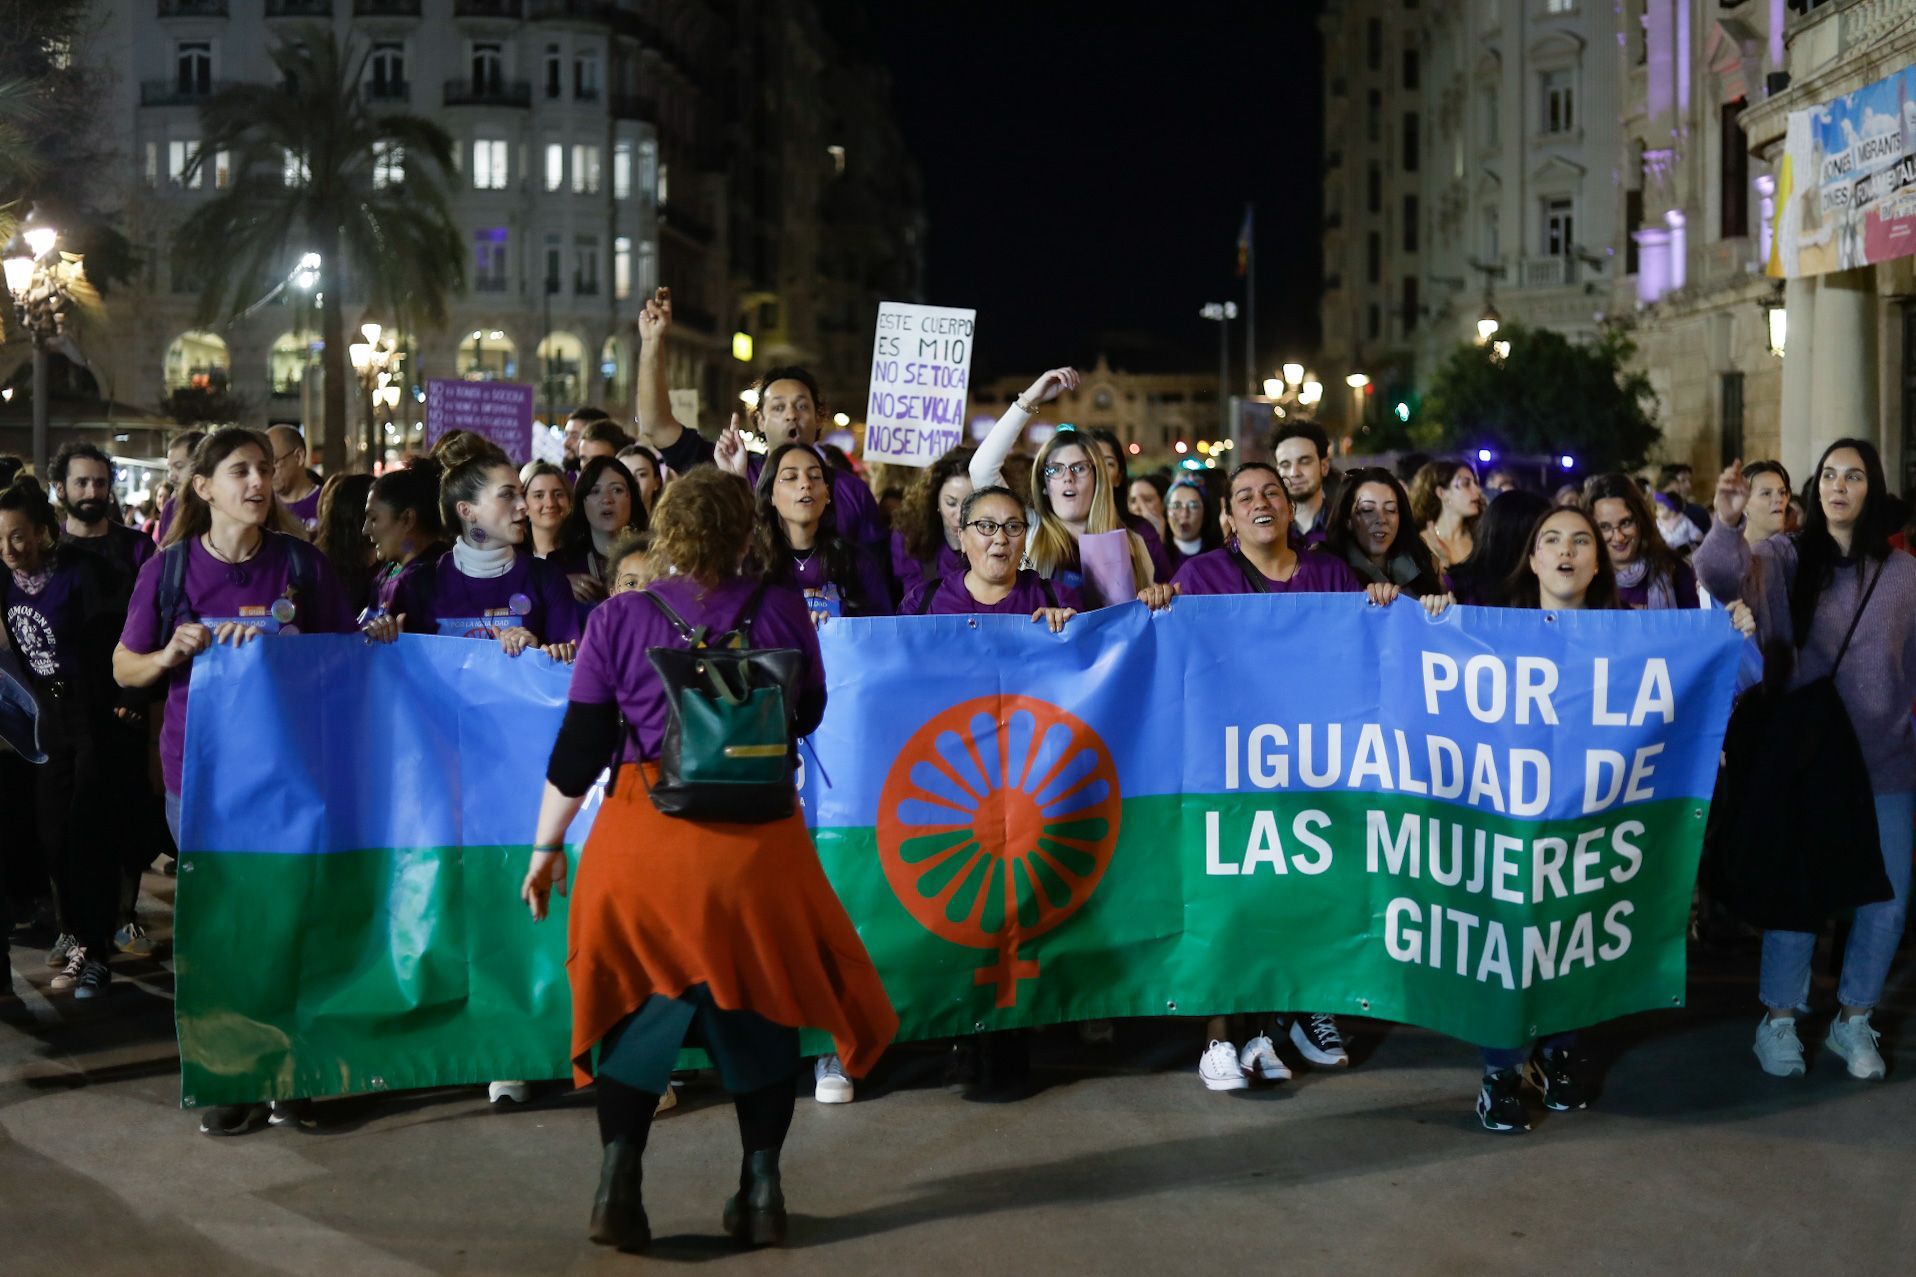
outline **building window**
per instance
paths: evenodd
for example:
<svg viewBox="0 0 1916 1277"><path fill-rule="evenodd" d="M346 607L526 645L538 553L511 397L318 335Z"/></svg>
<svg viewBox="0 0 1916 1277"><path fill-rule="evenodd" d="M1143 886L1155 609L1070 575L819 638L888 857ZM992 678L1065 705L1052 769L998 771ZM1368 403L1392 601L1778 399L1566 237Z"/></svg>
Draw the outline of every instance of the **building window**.
<svg viewBox="0 0 1916 1277"><path fill-rule="evenodd" d="M1626 192L1625 220L1626 224L1625 251L1625 275L1635 275L1640 271L1640 246L1635 234L1642 229L1644 221L1644 197L1642 189L1631 189Z"/></svg>
<svg viewBox="0 0 1916 1277"><path fill-rule="evenodd" d="M508 287L509 255L509 230L502 228L481 228L474 232L474 290L481 292L504 292Z"/></svg>
<svg viewBox="0 0 1916 1277"><path fill-rule="evenodd" d="M596 53L586 53L574 58L574 97L579 100L596 100L599 96L599 61Z"/></svg>
<svg viewBox="0 0 1916 1277"><path fill-rule="evenodd" d="M1420 208L1418 195L1404 195L1403 202L1403 222L1402 235L1403 251L1407 253L1415 253L1419 251L1420 227Z"/></svg>
<svg viewBox="0 0 1916 1277"><path fill-rule="evenodd" d="M200 189L203 185L204 165L194 168L189 175L188 169L201 144L196 140L184 141L173 141L168 144L168 179L174 186L186 189Z"/></svg>
<svg viewBox="0 0 1916 1277"><path fill-rule="evenodd" d="M1744 374L1740 372L1728 372L1721 375L1720 457L1722 465L1729 466L1744 456Z"/></svg>
<svg viewBox="0 0 1916 1277"><path fill-rule="evenodd" d="M206 96L211 93L212 71L212 47L210 41L180 42L176 47L177 92L182 95Z"/></svg>
<svg viewBox="0 0 1916 1277"><path fill-rule="evenodd" d="M403 45L396 43L385 42L374 44L369 61L370 83L373 95L380 98L398 97L403 91L405 80L405 63Z"/></svg>
<svg viewBox="0 0 1916 1277"><path fill-rule="evenodd" d="M1381 171L1375 163L1367 167L1367 211L1374 214L1381 212Z"/></svg>
<svg viewBox="0 0 1916 1277"><path fill-rule="evenodd" d="M480 138L473 143L472 175L474 188L481 190L505 190L508 185L508 142L503 139L488 139Z"/></svg>
<svg viewBox="0 0 1916 1277"><path fill-rule="evenodd" d="M562 95L563 79L563 60L560 46L555 43L548 43L545 48L544 62L545 76L545 96L549 99L557 99Z"/></svg>
<svg viewBox="0 0 1916 1277"><path fill-rule="evenodd" d="M658 165L657 176L656 201L658 206L665 207L669 200L669 165L662 162Z"/></svg>
<svg viewBox="0 0 1916 1277"><path fill-rule="evenodd" d="M159 182L159 167L160 145L154 141L147 141L144 145L144 164L143 171L145 183L149 186L157 186Z"/></svg>
<svg viewBox="0 0 1916 1277"><path fill-rule="evenodd" d="M1482 227L1483 253L1486 260L1491 263L1499 262L1501 256L1500 237L1500 215L1498 209L1494 206L1485 208Z"/></svg>
<svg viewBox="0 0 1916 1277"><path fill-rule="evenodd" d="M614 145L613 160L613 182L615 199L622 200L629 198L631 192L632 150L630 143L621 142Z"/></svg>
<svg viewBox="0 0 1916 1277"><path fill-rule="evenodd" d="M599 290L599 243L596 237L580 236L575 241L575 294L582 296L596 295Z"/></svg>
<svg viewBox="0 0 1916 1277"><path fill-rule="evenodd" d="M1366 94L1366 122L1367 140L1374 143L1380 141L1381 135L1382 94L1378 89L1369 89Z"/></svg>
<svg viewBox="0 0 1916 1277"><path fill-rule="evenodd" d="M597 145L575 144L572 149L572 191L578 194L595 194L599 192L601 180L601 151Z"/></svg>
<svg viewBox="0 0 1916 1277"><path fill-rule="evenodd" d="M1416 276L1405 276L1402 280L1402 330L1405 336L1413 334L1418 326L1419 316L1419 282Z"/></svg>
<svg viewBox="0 0 1916 1277"><path fill-rule="evenodd" d="M1417 172L1419 165L1420 141L1419 116L1417 112L1407 112L1403 114L1402 167L1405 172Z"/></svg>
<svg viewBox="0 0 1916 1277"><path fill-rule="evenodd" d="M1547 134L1559 134L1571 132L1574 127L1574 100L1573 73L1567 70L1545 72L1541 79L1542 131Z"/></svg>
<svg viewBox="0 0 1916 1277"><path fill-rule="evenodd" d="M1402 74L1403 88L1407 90L1418 90L1420 86L1420 62L1418 49L1406 48L1402 55Z"/></svg>
<svg viewBox="0 0 1916 1277"><path fill-rule="evenodd" d="M374 143L374 154L372 182L375 189L382 189L402 183L404 179L404 157L403 148L391 142L381 140Z"/></svg>
<svg viewBox="0 0 1916 1277"><path fill-rule="evenodd" d="M283 167L282 172L283 184L289 188L297 188L309 185L311 181L310 169L305 157L291 148L284 148L283 153Z"/></svg>
<svg viewBox="0 0 1916 1277"><path fill-rule="evenodd" d="M1482 144L1486 147L1493 147L1499 145L1500 133L1500 102L1498 90L1492 86L1480 90L1480 104L1483 116Z"/></svg>
<svg viewBox="0 0 1916 1277"><path fill-rule="evenodd" d="M1367 335L1369 340L1377 340L1381 334L1381 309L1377 304L1373 303L1367 307Z"/></svg>
<svg viewBox="0 0 1916 1277"><path fill-rule="evenodd" d="M1724 240L1747 237L1749 225L1749 155L1747 138L1737 119L1745 108L1747 100L1740 98L1722 105L1720 119L1719 202L1721 213L1720 235Z"/></svg>
<svg viewBox="0 0 1916 1277"><path fill-rule="evenodd" d="M629 299L632 294L631 254L632 242L629 237L619 236L614 239L613 278L615 298L619 300Z"/></svg>
<svg viewBox="0 0 1916 1277"><path fill-rule="evenodd" d="M473 88L476 93L496 95L503 92L504 78L504 59L502 45L496 42L477 42L472 47L471 65Z"/></svg>
<svg viewBox="0 0 1916 1277"><path fill-rule="evenodd" d="M1366 247L1366 275L1367 283L1376 284L1380 282L1381 272L1382 237L1378 232L1372 231L1367 234Z"/></svg>
<svg viewBox="0 0 1916 1277"><path fill-rule="evenodd" d="M1577 0L1545 0L1545 13L1553 15L1569 14L1576 11L1577 5Z"/></svg>
<svg viewBox="0 0 1916 1277"><path fill-rule="evenodd" d="M1542 250L1548 257L1567 257L1571 254L1574 243L1574 201L1567 197L1555 197L1544 200Z"/></svg>
<svg viewBox="0 0 1916 1277"><path fill-rule="evenodd" d="M1366 65L1369 70L1378 71L1382 69L1383 55L1383 25L1381 19L1373 17L1366 22Z"/></svg>
<svg viewBox="0 0 1916 1277"><path fill-rule="evenodd" d="M544 288L548 294L555 294L560 291L562 263L562 237L557 234L546 234L545 239L545 265Z"/></svg>
<svg viewBox="0 0 1916 1277"><path fill-rule="evenodd" d="M562 143L548 143L545 148L544 187L547 192L560 191L564 185L564 171L565 149Z"/></svg>

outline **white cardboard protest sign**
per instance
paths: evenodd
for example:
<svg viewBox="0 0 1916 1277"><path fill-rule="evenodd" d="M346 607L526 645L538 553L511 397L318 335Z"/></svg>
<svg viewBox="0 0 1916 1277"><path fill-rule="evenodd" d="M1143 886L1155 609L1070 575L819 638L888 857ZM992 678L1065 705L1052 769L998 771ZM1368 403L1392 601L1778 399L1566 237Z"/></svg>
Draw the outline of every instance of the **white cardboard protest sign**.
<svg viewBox="0 0 1916 1277"><path fill-rule="evenodd" d="M863 456L868 461L923 467L964 441L967 395L976 310L882 301L879 310L867 408Z"/></svg>

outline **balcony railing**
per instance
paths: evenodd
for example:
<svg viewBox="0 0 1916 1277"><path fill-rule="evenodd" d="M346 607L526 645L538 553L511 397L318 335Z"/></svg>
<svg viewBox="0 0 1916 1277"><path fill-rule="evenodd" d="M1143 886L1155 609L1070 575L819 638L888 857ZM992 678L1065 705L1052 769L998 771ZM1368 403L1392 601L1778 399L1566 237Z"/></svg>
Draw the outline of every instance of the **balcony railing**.
<svg viewBox="0 0 1916 1277"><path fill-rule="evenodd" d="M362 85L362 97L368 102L409 102L411 98L411 85L409 81L396 81L388 80L383 82L367 81Z"/></svg>
<svg viewBox="0 0 1916 1277"><path fill-rule="evenodd" d="M528 80L509 81L497 80L475 83L469 80L450 80L445 83L443 102L446 107L477 105L528 108L531 103L531 86Z"/></svg>
<svg viewBox="0 0 1916 1277"><path fill-rule="evenodd" d="M505 277L476 276L472 282L472 291L482 293L503 293L509 291L509 280Z"/></svg>
<svg viewBox="0 0 1916 1277"><path fill-rule="evenodd" d="M282 17L323 18L332 16L333 0L265 0L265 16L269 18Z"/></svg>
<svg viewBox="0 0 1916 1277"><path fill-rule="evenodd" d="M522 0L455 0L454 9L455 17L470 17L512 19L522 18Z"/></svg>
<svg viewBox="0 0 1916 1277"><path fill-rule="evenodd" d="M419 17L421 13L421 0L354 0L354 15L364 17Z"/></svg>
<svg viewBox="0 0 1916 1277"><path fill-rule="evenodd" d="M657 123L658 118L656 99L638 95L614 95L611 99L611 112L615 119Z"/></svg>
<svg viewBox="0 0 1916 1277"><path fill-rule="evenodd" d="M234 83L226 80L210 81L203 87L195 85L183 85L175 78L143 81L141 85L141 106L158 106L197 105Z"/></svg>
<svg viewBox="0 0 1916 1277"><path fill-rule="evenodd" d="M526 16L528 20L573 19L603 22L610 19L615 6L603 0L526 0Z"/></svg>
<svg viewBox="0 0 1916 1277"><path fill-rule="evenodd" d="M158 0L158 16L162 18L175 17L218 17L223 18L228 16L228 0Z"/></svg>
<svg viewBox="0 0 1916 1277"><path fill-rule="evenodd" d="M1566 286L1575 283L1574 261L1568 257L1558 256L1535 257L1522 260L1519 279L1521 286L1527 288L1545 288Z"/></svg>

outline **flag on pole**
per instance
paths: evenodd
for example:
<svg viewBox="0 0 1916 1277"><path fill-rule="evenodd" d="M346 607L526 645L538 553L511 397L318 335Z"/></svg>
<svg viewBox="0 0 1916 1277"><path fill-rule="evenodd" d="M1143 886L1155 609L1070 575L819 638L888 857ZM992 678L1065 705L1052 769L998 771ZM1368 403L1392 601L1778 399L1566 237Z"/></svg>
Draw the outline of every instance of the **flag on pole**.
<svg viewBox="0 0 1916 1277"><path fill-rule="evenodd" d="M1248 274L1253 238L1253 207L1247 203L1244 217L1236 243L1237 260L1236 273L1238 277L1244 277Z"/></svg>

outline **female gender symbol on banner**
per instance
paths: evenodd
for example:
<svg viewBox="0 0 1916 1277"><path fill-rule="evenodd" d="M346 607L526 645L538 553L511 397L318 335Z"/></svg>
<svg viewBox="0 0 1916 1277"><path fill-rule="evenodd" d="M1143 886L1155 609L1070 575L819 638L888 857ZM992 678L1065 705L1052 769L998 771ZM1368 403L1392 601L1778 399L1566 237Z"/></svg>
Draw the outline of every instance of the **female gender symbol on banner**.
<svg viewBox="0 0 1916 1277"><path fill-rule="evenodd" d="M895 896L920 925L951 944L994 950L997 960L975 972L975 983L995 985L998 1007L1015 1006L1019 981L1038 977L1038 962L1019 958L1019 946L1055 928L1081 908L1100 884L1118 841L1121 797L1115 765L1103 741L1084 722L1043 700L1000 693L969 700L937 714L912 734L892 765L881 795L877 830L880 859Z"/></svg>

